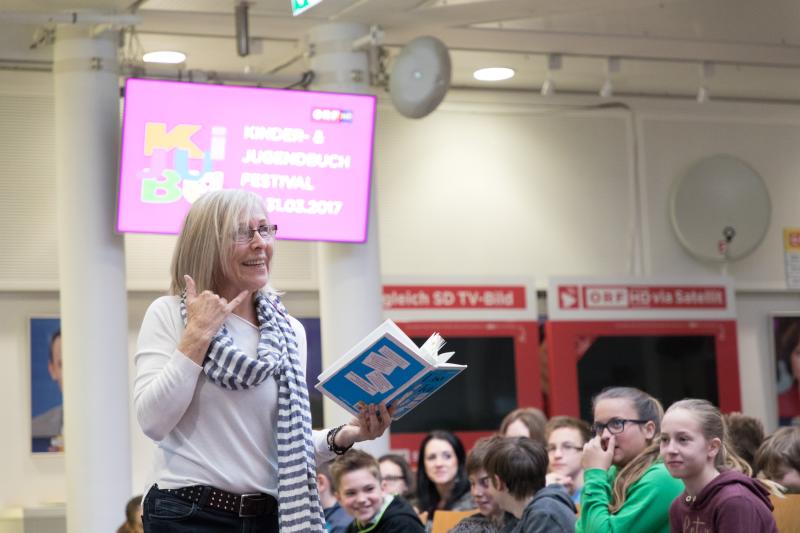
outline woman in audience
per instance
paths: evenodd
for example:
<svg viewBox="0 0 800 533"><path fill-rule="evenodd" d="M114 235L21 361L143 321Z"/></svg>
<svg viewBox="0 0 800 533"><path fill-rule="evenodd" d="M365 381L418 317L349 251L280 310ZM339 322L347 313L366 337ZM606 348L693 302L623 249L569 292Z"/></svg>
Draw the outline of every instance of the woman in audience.
<svg viewBox="0 0 800 533"><path fill-rule="evenodd" d="M706 400L686 399L675 403L668 409L662 421L660 440L660 454L672 476L683 481L686 490L671 504L670 519L672 531L695 531L727 533L778 532L771 512L773 507L769 500L770 488L750 477L752 472L749 464L736 454L729 445L724 419L719 410ZM777 495L778 490L772 485Z"/></svg>
<svg viewBox="0 0 800 533"><path fill-rule="evenodd" d="M796 425L800 423L800 320L784 318L777 318L778 323L776 335L777 339L776 362L778 398L778 413L780 425Z"/></svg>
<svg viewBox="0 0 800 533"><path fill-rule="evenodd" d="M669 533L669 508L673 500L683 489L682 483L671 476L659 458L658 437L663 410L658 400L638 389L627 387L607 388L593 399L594 418L593 431L595 435L585 446L583 455L584 481L581 497L581 509L576 531L583 532Z"/></svg>
<svg viewBox="0 0 800 533"><path fill-rule="evenodd" d="M795 426L781 428L767 438L756 452L754 463L754 472L761 479L771 480L780 484L790 493L800 493L800 427Z"/></svg>
<svg viewBox="0 0 800 533"><path fill-rule="evenodd" d="M381 474L383 491L388 494L397 495L401 496L410 501L413 501L414 491L414 482L413 473L407 462L401 455L393 454L387 454L382 456L378 460Z"/></svg>
<svg viewBox="0 0 800 533"><path fill-rule="evenodd" d="M583 480L582 454L584 446L591 438L591 429L588 423L575 417L559 416L549 420L545 429L549 462L549 472L546 478L547 485L560 484L566 488L574 503L579 503Z"/></svg>
<svg viewBox="0 0 800 533"><path fill-rule="evenodd" d="M419 465L417 475L417 497L422 520L429 531L436 510L463 510L475 508L469 489L469 483L465 469L465 453L463 445L457 437L448 431L436 430L428 434L422 442L419 451Z"/></svg>
<svg viewBox="0 0 800 533"><path fill-rule="evenodd" d="M527 437L546 445L545 432L546 417L540 409L531 407L517 409L507 414L501 423L499 433L506 437Z"/></svg>

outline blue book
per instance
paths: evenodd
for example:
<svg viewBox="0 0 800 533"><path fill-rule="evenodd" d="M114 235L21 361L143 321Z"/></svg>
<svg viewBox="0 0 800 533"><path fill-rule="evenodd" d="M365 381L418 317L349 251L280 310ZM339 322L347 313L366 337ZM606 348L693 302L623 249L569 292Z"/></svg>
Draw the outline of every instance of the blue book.
<svg viewBox="0 0 800 533"><path fill-rule="evenodd" d="M411 339L391 320L386 320L320 375L316 387L322 393L351 413L357 416L359 405L384 403L388 407L395 406L393 419L397 420L413 409L467 367L447 362L454 352L438 354L445 342L438 333L434 333L421 347L417 347Z"/></svg>

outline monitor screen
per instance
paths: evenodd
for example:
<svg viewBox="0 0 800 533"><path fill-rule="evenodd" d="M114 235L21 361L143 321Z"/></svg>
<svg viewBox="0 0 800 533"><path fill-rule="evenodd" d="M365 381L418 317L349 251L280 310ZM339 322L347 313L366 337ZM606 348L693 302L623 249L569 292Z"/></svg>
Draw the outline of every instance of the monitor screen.
<svg viewBox="0 0 800 533"><path fill-rule="evenodd" d="M190 205L205 192L225 188L242 188L263 196L270 221L279 226L278 237L285 239L348 242L362 242L366 239L376 98L372 96L136 79L127 79L125 92L117 228L121 232L150 233L178 233Z"/></svg>

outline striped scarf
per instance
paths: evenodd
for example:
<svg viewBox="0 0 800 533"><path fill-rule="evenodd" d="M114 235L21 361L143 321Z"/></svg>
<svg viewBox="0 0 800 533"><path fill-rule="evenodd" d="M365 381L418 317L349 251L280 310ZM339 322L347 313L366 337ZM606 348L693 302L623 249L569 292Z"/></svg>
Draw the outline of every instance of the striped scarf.
<svg viewBox="0 0 800 533"><path fill-rule="evenodd" d="M260 338L255 357L241 351L235 344L224 324L211 341L203 366L205 373L209 380L226 389L239 390L257 386L272 375L278 382L278 412L277 435L278 459L278 493L280 528L282 533L298 531L324 531L324 519L316 485L315 452L311 429L310 408L304 373L298 358L298 346L294 330L288 319L288 313L276 295L260 291L255 294L255 301ZM181 299L181 316L186 324L187 315L184 295Z"/></svg>

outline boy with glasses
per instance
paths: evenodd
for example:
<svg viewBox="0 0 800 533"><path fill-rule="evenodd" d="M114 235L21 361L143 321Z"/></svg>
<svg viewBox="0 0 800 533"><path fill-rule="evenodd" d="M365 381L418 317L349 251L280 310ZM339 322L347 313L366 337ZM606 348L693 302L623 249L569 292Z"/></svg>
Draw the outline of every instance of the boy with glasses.
<svg viewBox="0 0 800 533"><path fill-rule="evenodd" d="M580 503L580 496L583 485L583 468L581 464L584 444L591 439L591 430L588 423L576 418L564 416L557 416L548 421L545 430L549 462L549 472L547 476L547 485L558 484L564 486L575 504Z"/></svg>

